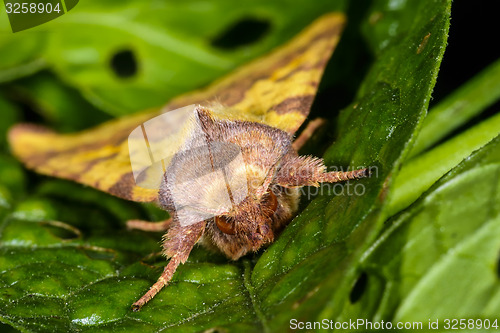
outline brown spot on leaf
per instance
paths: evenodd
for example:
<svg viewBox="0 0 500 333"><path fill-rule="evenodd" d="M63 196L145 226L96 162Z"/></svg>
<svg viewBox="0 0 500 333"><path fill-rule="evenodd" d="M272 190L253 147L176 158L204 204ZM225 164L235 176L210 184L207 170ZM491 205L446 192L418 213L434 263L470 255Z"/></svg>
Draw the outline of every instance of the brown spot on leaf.
<svg viewBox="0 0 500 333"><path fill-rule="evenodd" d="M423 39L421 43L419 45L417 49L417 54L420 54L425 48L428 42L429 38L431 35L430 31Z"/></svg>

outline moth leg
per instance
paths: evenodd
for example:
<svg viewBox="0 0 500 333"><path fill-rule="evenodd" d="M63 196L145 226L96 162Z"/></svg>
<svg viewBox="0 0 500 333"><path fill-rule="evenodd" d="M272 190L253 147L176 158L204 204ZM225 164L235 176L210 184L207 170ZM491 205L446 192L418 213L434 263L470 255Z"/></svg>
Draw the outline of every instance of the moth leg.
<svg viewBox="0 0 500 333"><path fill-rule="evenodd" d="M326 172L327 169L323 162L323 160L315 157L305 156L297 156L286 161L281 167L274 180L275 183L285 187L310 186L319 186L319 183L326 182L330 183L343 181L351 179L356 179L368 177L370 173L369 169L366 168L349 171L338 171Z"/></svg>
<svg viewBox="0 0 500 333"><path fill-rule="evenodd" d="M301 133L294 141L292 144L292 146L295 150L296 151L300 150L305 143L310 139L316 130L326 123L326 120L321 118L316 118L308 123L306 127Z"/></svg>
<svg viewBox="0 0 500 333"><path fill-rule="evenodd" d="M185 263L192 249L203 234L206 224L204 221L183 227L179 224L174 222L172 226L164 237L163 247L164 249L163 254L170 258L171 258L160 277L142 297L132 305L132 310L135 312L139 311L142 307L158 293L162 288L168 284L180 263Z"/></svg>
<svg viewBox="0 0 500 333"><path fill-rule="evenodd" d="M168 230L171 224L172 220L172 218L162 221L156 222L152 222L140 220L128 220L126 223L127 229L132 230L140 230L150 232L162 232Z"/></svg>

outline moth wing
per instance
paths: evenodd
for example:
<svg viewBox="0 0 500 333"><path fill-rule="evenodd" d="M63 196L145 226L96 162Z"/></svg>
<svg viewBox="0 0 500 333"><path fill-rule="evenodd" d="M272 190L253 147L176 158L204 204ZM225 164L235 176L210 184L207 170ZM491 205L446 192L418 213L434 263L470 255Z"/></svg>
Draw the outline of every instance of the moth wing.
<svg viewBox="0 0 500 333"><path fill-rule="evenodd" d="M74 134L58 134L44 127L30 124L20 124L13 127L9 132L9 140L13 154L19 158L27 167L39 173L56 177L75 181L98 189L128 200L144 202L150 202L156 200L158 190L142 188L136 185L132 173L127 144L127 137L133 129L151 117L151 113L143 113L129 117L112 120L94 128Z"/></svg>
<svg viewBox="0 0 500 333"><path fill-rule="evenodd" d="M209 102L223 106L213 108L215 115L221 118L252 121L263 123L283 130L291 134L296 132L308 115L324 70L338 42L345 23L345 16L340 13L331 13L323 16L315 21L290 41L276 49L269 55L258 59L234 71L231 75L224 77L205 89L179 97L173 100L171 106L180 107L191 104L205 104Z"/></svg>
<svg viewBox="0 0 500 333"><path fill-rule="evenodd" d="M200 104L212 106L215 117L264 123L292 134L298 129L308 115L324 69L339 39L345 20L343 14L333 13L319 18L292 40L269 54L238 69L204 89L179 96L160 109L154 109L110 121L88 130L73 134L58 134L40 126L25 124L16 125L9 131L9 140L13 153L28 167L40 173L79 182L128 200L143 202L157 201L158 189L144 188L136 185L129 156L128 139L131 132L150 119L167 111L193 104ZM224 106L219 108L214 105Z"/></svg>

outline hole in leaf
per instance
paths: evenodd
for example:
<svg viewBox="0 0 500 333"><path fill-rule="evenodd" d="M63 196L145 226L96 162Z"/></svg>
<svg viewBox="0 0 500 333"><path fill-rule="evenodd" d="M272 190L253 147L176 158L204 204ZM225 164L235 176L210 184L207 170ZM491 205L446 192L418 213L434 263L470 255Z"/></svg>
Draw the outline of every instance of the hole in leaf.
<svg viewBox="0 0 500 333"><path fill-rule="evenodd" d="M111 59L110 65L114 72L118 77L125 78L131 77L135 75L137 71L137 67L138 67L136 58L134 54L131 50L121 50L113 55Z"/></svg>
<svg viewBox="0 0 500 333"><path fill-rule="evenodd" d="M80 230L68 224L58 221L47 221L40 224L52 234L57 237L63 240L70 240L78 238L81 236Z"/></svg>
<svg viewBox="0 0 500 333"><path fill-rule="evenodd" d="M213 46L224 49L234 49L246 45L251 44L261 39L266 34L269 32L271 25L269 21L255 18L243 18L243 19L230 26L212 41Z"/></svg>
<svg viewBox="0 0 500 333"><path fill-rule="evenodd" d="M355 283L352 289L349 297L351 304L353 304L360 300L366 289L367 284L368 280L368 276L364 271L359 277Z"/></svg>

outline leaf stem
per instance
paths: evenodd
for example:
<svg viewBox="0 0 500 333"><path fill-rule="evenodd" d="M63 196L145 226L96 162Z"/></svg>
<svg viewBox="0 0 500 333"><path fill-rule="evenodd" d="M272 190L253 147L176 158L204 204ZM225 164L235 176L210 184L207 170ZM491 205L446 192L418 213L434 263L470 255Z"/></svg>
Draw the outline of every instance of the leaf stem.
<svg viewBox="0 0 500 333"><path fill-rule="evenodd" d="M407 207L412 203L436 181L474 151L478 149L490 141L498 135L500 131L500 112L470 129L462 133L429 151L410 160L401 170L394 181L393 186L393 193L390 197L387 209L389 216L393 215Z"/></svg>
<svg viewBox="0 0 500 333"><path fill-rule="evenodd" d="M415 145L410 153L410 157L415 156L436 143L457 128L462 125L475 116L479 114L496 101L500 99L500 59L498 59L466 83L457 89L432 108L423 123L421 131L418 135Z"/></svg>

